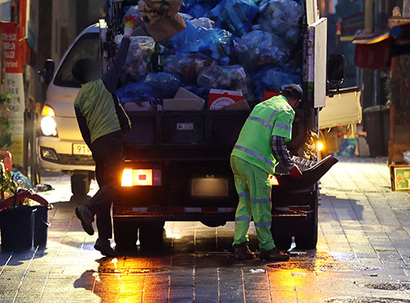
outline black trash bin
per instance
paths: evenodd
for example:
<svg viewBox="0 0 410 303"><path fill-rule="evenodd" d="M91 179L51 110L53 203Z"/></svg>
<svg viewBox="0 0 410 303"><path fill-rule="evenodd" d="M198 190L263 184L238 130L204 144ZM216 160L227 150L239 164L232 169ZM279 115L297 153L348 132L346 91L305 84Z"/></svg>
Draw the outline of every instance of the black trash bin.
<svg viewBox="0 0 410 303"><path fill-rule="evenodd" d="M303 172L303 176L302 180L297 180L291 179L289 175L281 175L275 174L279 184L278 186L272 186L272 235L276 246L282 250L288 250L291 244L292 238L294 238L298 249L314 249L317 243L318 235L318 187L317 182L338 160L330 155L317 163L300 158L294 157L292 158L300 167Z"/></svg>
<svg viewBox="0 0 410 303"><path fill-rule="evenodd" d="M29 206L22 206L20 207L10 208L0 212L1 240L1 247L3 251L24 251L32 249L34 246L35 218L36 209Z"/></svg>
<svg viewBox="0 0 410 303"><path fill-rule="evenodd" d="M390 130L390 106L373 106L363 110L363 121L364 129L367 133L367 142L369 146L370 156L375 157L388 156L388 145Z"/></svg>

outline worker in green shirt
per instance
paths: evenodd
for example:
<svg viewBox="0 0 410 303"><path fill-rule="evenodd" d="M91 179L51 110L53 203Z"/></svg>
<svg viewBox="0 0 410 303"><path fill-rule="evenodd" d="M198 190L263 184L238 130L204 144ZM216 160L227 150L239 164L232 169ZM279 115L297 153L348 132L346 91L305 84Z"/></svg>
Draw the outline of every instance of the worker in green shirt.
<svg viewBox="0 0 410 303"><path fill-rule="evenodd" d="M259 242L261 260L276 261L285 261L289 259L288 255L278 250L275 246L271 231L271 187L268 175L273 175L277 164L288 169L291 177L300 180L303 176L300 170L291 160L284 141L291 141L292 133L292 126L295 115L295 109L301 101L304 92L297 84L290 84L280 94L255 106L243 127L231 155L231 166L233 171L236 189L239 197L239 201L236 212L234 244L235 258L239 260L251 259L255 258L255 254L250 250L247 244L247 234L250 222L253 217Z"/></svg>
<svg viewBox="0 0 410 303"><path fill-rule="evenodd" d="M127 17L125 21L124 35L120 46L110 69L101 77L99 64L89 59L82 59L76 62L72 70L72 74L81 84L81 88L75 100L74 105L76 116L83 139L89 147L96 165L96 178L100 188L96 194L83 206L76 207L76 216L80 219L83 228L90 236L95 233L92 225L95 215L99 235L94 248L107 257L115 257L116 253L109 243L112 236L111 205L117 194L121 184L121 177L123 169L123 154L124 136L130 129L130 122L116 95L117 84L127 57L130 41L130 37L133 31L136 20L132 17Z"/></svg>

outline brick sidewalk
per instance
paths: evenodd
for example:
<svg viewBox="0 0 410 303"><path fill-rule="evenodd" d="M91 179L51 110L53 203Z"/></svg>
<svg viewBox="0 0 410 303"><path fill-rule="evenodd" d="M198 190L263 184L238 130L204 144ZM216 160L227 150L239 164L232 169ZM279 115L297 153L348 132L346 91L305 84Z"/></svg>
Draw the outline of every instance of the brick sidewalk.
<svg viewBox="0 0 410 303"><path fill-rule="evenodd" d="M252 261L240 264L233 261L230 250L233 233L233 221L223 227L209 228L198 222L166 222L165 251L111 259L104 259L92 248L97 236L89 236L83 232L80 223L74 216L75 203L67 202L70 198L69 176L50 176L43 178L43 182L52 184L56 190L45 193L47 199L55 203L55 207L49 214L50 226L47 249L23 254L0 253L0 302L236 302L376 302L377 298L391 298L382 302L410 302L410 196L408 192L391 192L387 165L382 160L345 159L340 163L336 164L322 180L321 203L319 210L319 240L316 252L310 251L285 263L264 264L258 261ZM254 228L251 232L251 243L253 250L257 244ZM91 189L97 190L94 182Z"/></svg>

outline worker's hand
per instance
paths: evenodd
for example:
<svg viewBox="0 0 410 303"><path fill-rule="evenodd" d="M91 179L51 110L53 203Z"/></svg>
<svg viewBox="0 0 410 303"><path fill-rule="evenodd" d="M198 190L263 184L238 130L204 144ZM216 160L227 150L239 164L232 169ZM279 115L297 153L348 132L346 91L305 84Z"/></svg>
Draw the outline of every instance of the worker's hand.
<svg viewBox="0 0 410 303"><path fill-rule="evenodd" d="M290 176L292 179L296 179L301 180L303 177L303 173L302 173L297 165L295 165L289 170Z"/></svg>
<svg viewBox="0 0 410 303"><path fill-rule="evenodd" d="M137 22L136 18L133 16L128 16L124 18L125 25L124 30L124 36L130 37L134 30L135 26Z"/></svg>

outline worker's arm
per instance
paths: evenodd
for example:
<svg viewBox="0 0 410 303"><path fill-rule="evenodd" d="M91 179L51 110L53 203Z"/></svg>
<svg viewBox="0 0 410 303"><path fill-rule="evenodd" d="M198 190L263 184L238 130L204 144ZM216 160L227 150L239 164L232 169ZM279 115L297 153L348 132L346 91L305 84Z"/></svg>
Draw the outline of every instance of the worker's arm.
<svg viewBox="0 0 410 303"><path fill-rule="evenodd" d="M75 111L79 127L83 138L88 147L91 149L91 137L89 129L85 118L82 114L80 110L75 106Z"/></svg>
<svg viewBox="0 0 410 303"><path fill-rule="evenodd" d="M110 93L115 93L122 69L125 63L130 43L130 38L124 36L120 46L115 57L112 65L102 77L105 86Z"/></svg>
<svg viewBox="0 0 410 303"><path fill-rule="evenodd" d="M129 17L125 22L124 35L119 48L115 57L112 65L102 77L105 86L110 93L115 94L116 92L118 82L124 65L126 61L127 56L129 47L131 42L130 37L133 31L135 24L136 19Z"/></svg>
<svg viewBox="0 0 410 303"><path fill-rule="evenodd" d="M275 158L281 165L289 170L289 175L290 173L291 178L298 179L302 179L303 175L298 166L294 164L292 160L290 158L289 152L285 144L285 138L280 136L273 135L271 141L272 153Z"/></svg>
<svg viewBox="0 0 410 303"><path fill-rule="evenodd" d="M274 157L282 166L287 168L290 169L294 166L294 164L290 158L289 152L285 144L285 138L284 138L280 136L273 135L271 139L271 143L272 153Z"/></svg>

